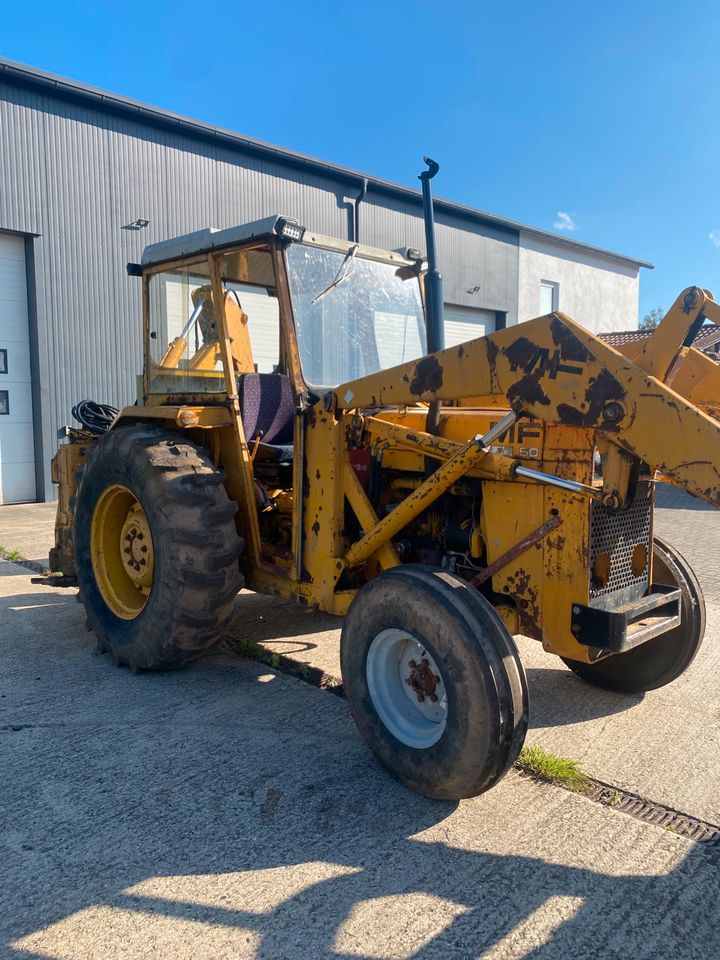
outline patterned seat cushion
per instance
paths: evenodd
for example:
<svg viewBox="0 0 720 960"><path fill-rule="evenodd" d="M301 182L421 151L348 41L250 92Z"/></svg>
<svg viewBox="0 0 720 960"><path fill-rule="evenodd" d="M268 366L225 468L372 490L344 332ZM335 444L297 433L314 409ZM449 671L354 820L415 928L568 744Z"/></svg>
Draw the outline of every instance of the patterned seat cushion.
<svg viewBox="0 0 720 960"><path fill-rule="evenodd" d="M281 374L255 373L238 376L239 399L244 430L248 444L260 437L264 444L290 445L293 440L293 424L295 407L290 378Z"/></svg>

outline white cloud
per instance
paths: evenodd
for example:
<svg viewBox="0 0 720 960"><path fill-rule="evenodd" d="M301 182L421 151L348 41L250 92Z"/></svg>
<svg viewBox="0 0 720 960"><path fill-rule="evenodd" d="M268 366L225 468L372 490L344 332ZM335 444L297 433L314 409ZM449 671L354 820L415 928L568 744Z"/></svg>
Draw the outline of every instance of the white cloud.
<svg viewBox="0 0 720 960"><path fill-rule="evenodd" d="M711 230L708 236L713 245L720 248L720 227L715 229Z"/></svg>
<svg viewBox="0 0 720 960"><path fill-rule="evenodd" d="M563 211L558 211L556 215L557 219L554 223L554 228L558 230L574 231L577 228L572 216L568 213Z"/></svg>

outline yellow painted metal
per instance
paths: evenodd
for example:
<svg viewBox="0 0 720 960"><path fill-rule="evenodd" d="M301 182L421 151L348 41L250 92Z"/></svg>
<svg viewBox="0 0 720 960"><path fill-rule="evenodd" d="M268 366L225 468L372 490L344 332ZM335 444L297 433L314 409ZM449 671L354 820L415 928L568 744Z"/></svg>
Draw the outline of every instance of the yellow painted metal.
<svg viewBox="0 0 720 960"><path fill-rule="evenodd" d="M667 379L667 384L687 400L701 408L705 412L716 419L720 419L720 364L693 347L682 349L678 361L671 371Z"/></svg>
<svg viewBox="0 0 720 960"><path fill-rule="evenodd" d="M353 566L365 561L393 536L398 533L423 510L435 501L457 481L464 476L484 459L493 456L479 446L475 440L471 440L432 474L389 514L380 521L348 550L345 559L348 566Z"/></svg>
<svg viewBox="0 0 720 960"><path fill-rule="evenodd" d="M187 347L187 342L184 337L177 336L172 340L160 361L160 367L165 368L173 368L178 367L179 363Z"/></svg>
<svg viewBox="0 0 720 960"><path fill-rule="evenodd" d="M660 380L665 381L689 333L701 325L705 316L716 322L720 321L720 315L710 293L697 287L689 287L680 294L659 325L646 340L639 342L632 351L632 361L649 374Z"/></svg>
<svg viewBox="0 0 720 960"><path fill-rule="evenodd" d="M426 457L442 460L449 460L455 457L471 444L478 445L475 439L463 444L440 436L435 436L420 430L413 430L402 425L386 421L379 417L369 417L364 420L369 436L391 441L401 447L405 447ZM482 450L484 455L477 457L475 463L466 467L466 475L484 477L490 479L511 479L513 468L519 461L506 455ZM473 437L480 437L479 433Z"/></svg>
<svg viewBox="0 0 720 960"><path fill-rule="evenodd" d="M202 345L189 361L188 369L195 373L216 372L217 365L221 358L220 351L218 343L214 342ZM181 370L181 374L186 374L187 370Z"/></svg>
<svg viewBox="0 0 720 960"><path fill-rule="evenodd" d="M230 426L232 422L232 414L226 406L214 406L184 405L170 406L154 405L141 407L131 406L122 408L118 416L116 424L132 422L140 420L158 420L165 421L168 426L176 426L186 428L212 429L223 426Z"/></svg>
<svg viewBox="0 0 720 960"><path fill-rule="evenodd" d="M143 508L132 492L122 484L113 484L105 489L97 501L91 522L90 549L92 566L96 582L104 601L113 614L122 620L133 620L140 614L146 605L152 586L154 567L154 550L151 530Z"/></svg>
<svg viewBox="0 0 720 960"><path fill-rule="evenodd" d="M226 293L224 301L225 319L233 360L237 372L253 372L255 368L253 353L248 328L248 317L242 309L238 301L232 293Z"/></svg>
<svg viewBox="0 0 720 960"><path fill-rule="evenodd" d="M350 462L346 459L343 465L343 480L346 496L358 519L362 528L369 530L377 527L379 520L373 507L364 491L356 473ZM379 569L386 569L398 565L400 561L396 551L387 537L377 550L377 560ZM369 554L367 559L371 558L373 554Z"/></svg>
<svg viewBox="0 0 720 960"><path fill-rule="evenodd" d="M69 577L75 576L75 567L73 539L74 504L76 499L78 474L84 465L86 453L95 440L88 432L70 428L69 442L60 444L51 464L51 481L58 486L58 503L55 525L55 543L49 554L49 567L52 572L58 572Z"/></svg>
<svg viewBox="0 0 720 960"><path fill-rule="evenodd" d="M628 452L715 506L720 506L720 432L716 421L563 314L553 314L464 344L462 351L455 347L337 388L335 397L344 396L346 408L415 403L419 399L449 400L493 392L504 395L515 411L546 422L601 431Z"/></svg>
<svg viewBox="0 0 720 960"><path fill-rule="evenodd" d="M587 604L589 600L590 575L588 567L590 514L587 498L560 489L529 484L487 481L483 485L483 504L481 516L481 528L486 545L488 563L492 563L522 539L551 518L558 518L562 523L543 539L503 567L492 579L494 592L513 600L518 618L518 632L542 641L545 650L583 662L590 661L589 647L577 643L571 631L571 610L573 604Z"/></svg>
<svg viewBox="0 0 720 960"><path fill-rule="evenodd" d="M337 613L335 594L336 586L345 566L345 539L343 533L345 522L345 494L343 478L343 467L346 455L345 433L347 424L343 417L337 418L331 411L312 409L313 416L308 419L305 432L305 477L301 486L303 500L302 511L303 538L302 553L301 580L308 584L314 599L322 609Z"/></svg>
<svg viewBox="0 0 720 960"><path fill-rule="evenodd" d="M603 481L603 501L605 505L617 509L624 508L628 505L632 488L632 477L638 466L637 460L603 436L598 439L598 450L601 457Z"/></svg>
<svg viewBox="0 0 720 960"><path fill-rule="evenodd" d="M232 419L228 433L229 445L224 451L223 459L233 476L234 496L238 503L237 521L239 530L245 541L248 558L251 562L259 562L261 557L261 544L253 481L252 461L244 432L239 403L232 349L225 318L225 298L220 269L223 255L214 255L209 258L210 265L212 296L215 311L227 393Z"/></svg>
<svg viewBox="0 0 720 960"><path fill-rule="evenodd" d="M213 343L207 351L203 346L197 355L202 363L200 367L196 368L189 365L194 380L200 379L207 382L212 381L220 382L224 380L223 370L214 369L218 361L217 346ZM153 369L162 370L163 381L177 379L181 386L187 378L189 370L184 367L174 367L162 368L158 365L153 365ZM216 385L204 393L198 396L207 398L208 393L220 393L222 388ZM151 393L154 398L162 394Z"/></svg>

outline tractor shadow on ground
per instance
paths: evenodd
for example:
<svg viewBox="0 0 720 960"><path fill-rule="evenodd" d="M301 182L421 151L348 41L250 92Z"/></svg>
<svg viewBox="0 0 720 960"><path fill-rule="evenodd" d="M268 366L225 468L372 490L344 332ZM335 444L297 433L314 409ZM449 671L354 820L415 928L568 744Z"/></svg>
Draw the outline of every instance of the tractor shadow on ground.
<svg viewBox="0 0 720 960"><path fill-rule="evenodd" d="M603 690L584 683L567 668L538 668L530 667L525 669L528 680L531 728L545 728L579 723L623 713L642 702L645 694L621 694Z"/></svg>
<svg viewBox="0 0 720 960"><path fill-rule="evenodd" d="M237 639L260 643L310 637L317 635L326 636L333 631L341 631L342 618L301 607L291 601L243 590L236 599L233 616L226 628L226 633ZM285 653L314 649L318 645L308 640L298 639L296 648L293 640L293 649L283 649Z"/></svg>

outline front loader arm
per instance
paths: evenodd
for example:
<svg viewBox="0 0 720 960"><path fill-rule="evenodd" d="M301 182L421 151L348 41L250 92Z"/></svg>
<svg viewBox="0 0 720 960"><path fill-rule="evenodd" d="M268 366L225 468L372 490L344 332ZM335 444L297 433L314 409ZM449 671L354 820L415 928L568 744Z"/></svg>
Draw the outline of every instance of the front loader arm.
<svg viewBox="0 0 720 960"><path fill-rule="evenodd" d="M696 405L639 365L602 341L562 313L555 313L500 331L338 387L333 402L341 409L366 408L414 404L420 401L451 401L480 396L502 396L517 414L549 422L600 430L609 440L680 486L720 508L720 424ZM680 339L671 358L669 346L653 367L667 377L682 343Z"/></svg>

